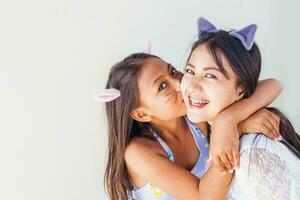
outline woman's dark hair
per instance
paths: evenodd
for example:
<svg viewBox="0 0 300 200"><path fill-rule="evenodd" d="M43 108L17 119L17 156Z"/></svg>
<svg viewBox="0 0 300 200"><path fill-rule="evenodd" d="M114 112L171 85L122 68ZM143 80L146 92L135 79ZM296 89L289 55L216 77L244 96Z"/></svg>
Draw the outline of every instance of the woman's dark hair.
<svg viewBox="0 0 300 200"><path fill-rule="evenodd" d="M125 150L131 139L137 136L142 136L147 137L149 134L148 124L139 122L131 118L131 113L137 106L138 108L139 98L137 84L137 78L139 73L144 65L146 60L150 58L160 58L153 55L142 53L136 53L129 56L117 63L111 68L106 86L106 88L115 88L121 91L121 96L113 101L106 103L106 112L108 124L108 135L107 162L104 180L105 188L111 200L128 199L131 195L131 191L133 188L126 167L124 156Z"/></svg>
<svg viewBox="0 0 300 200"><path fill-rule="evenodd" d="M244 94L243 98L246 98L252 95L257 85L261 69L261 55L258 47L254 42L252 47L249 51L245 48L240 40L230 35L228 31L220 30L219 32L213 33L208 33L204 32L200 35L198 40L192 46L191 52L187 60L189 60L193 51L200 45L205 44L210 54L221 71L225 77L229 79L228 74L225 69L222 62L222 55L225 56L232 69L237 76L237 85L241 85L244 90ZM288 148L300 159L300 137L295 131L291 123L278 109L274 108L266 108L277 115L280 119L280 133L284 140L280 141Z"/></svg>

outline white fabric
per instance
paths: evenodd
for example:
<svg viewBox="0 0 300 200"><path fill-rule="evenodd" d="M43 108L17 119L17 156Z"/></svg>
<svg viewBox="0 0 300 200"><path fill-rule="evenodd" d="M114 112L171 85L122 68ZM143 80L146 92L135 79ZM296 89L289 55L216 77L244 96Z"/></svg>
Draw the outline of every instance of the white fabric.
<svg viewBox="0 0 300 200"><path fill-rule="evenodd" d="M242 137L240 145L240 154L241 158L240 163L240 168L236 170L232 181L228 199L241 200L300 200L300 160L284 145L279 142L270 139L262 135L250 134Z"/></svg>

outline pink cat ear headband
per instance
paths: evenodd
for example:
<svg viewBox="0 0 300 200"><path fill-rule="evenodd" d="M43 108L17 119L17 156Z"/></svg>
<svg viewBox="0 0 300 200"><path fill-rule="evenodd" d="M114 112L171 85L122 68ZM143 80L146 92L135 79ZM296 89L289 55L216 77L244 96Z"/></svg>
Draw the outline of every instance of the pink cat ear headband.
<svg viewBox="0 0 300 200"><path fill-rule="evenodd" d="M113 88L108 88L110 89L105 89L101 91L101 92L94 96L94 97L97 101L104 102L109 102L114 100L121 96L121 94L120 90ZM151 54L151 43L148 39L147 41L146 39L144 49L144 53Z"/></svg>

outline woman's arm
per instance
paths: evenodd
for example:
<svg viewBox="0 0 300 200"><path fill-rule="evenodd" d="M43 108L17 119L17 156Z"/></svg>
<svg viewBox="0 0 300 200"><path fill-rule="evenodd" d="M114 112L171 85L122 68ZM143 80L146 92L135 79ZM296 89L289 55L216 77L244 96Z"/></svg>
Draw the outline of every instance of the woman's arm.
<svg viewBox="0 0 300 200"><path fill-rule="evenodd" d="M222 175L219 171L213 164L200 180L189 171L173 163L164 156L156 152L152 149L150 145L145 144L142 139L136 139L130 143L125 152L125 159L127 168L130 174L134 174L163 191L179 199L188 200L210 200L224 199L228 191L230 182L233 174Z"/></svg>
<svg viewBox="0 0 300 200"><path fill-rule="evenodd" d="M240 160L239 155L239 132L237 129L237 124L244 120L256 111L265 106L271 103L279 95L282 90L282 86L280 82L274 79L267 79L259 82L255 91L250 97L241 100L237 102L230 106L220 113L214 121L214 124L212 128L210 152L210 156L213 161L219 168L221 172L227 171L231 171L235 168L239 167Z"/></svg>

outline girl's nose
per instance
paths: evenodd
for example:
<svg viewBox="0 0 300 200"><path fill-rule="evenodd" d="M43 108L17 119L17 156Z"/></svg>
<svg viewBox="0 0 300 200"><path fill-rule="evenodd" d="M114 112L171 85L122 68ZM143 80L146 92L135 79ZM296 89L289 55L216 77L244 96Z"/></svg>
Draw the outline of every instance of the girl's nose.
<svg viewBox="0 0 300 200"><path fill-rule="evenodd" d="M174 89L178 92L182 91L181 90L181 88L180 81L176 79L172 79L174 80Z"/></svg>
<svg viewBox="0 0 300 200"><path fill-rule="evenodd" d="M183 75L183 73L179 71L177 71L174 77L176 78L172 80L174 80L175 90L178 92L182 91L181 90L181 85L180 85Z"/></svg>
<svg viewBox="0 0 300 200"><path fill-rule="evenodd" d="M177 71L175 77L178 81L179 79L179 82L181 82L183 75L183 73L179 71Z"/></svg>

